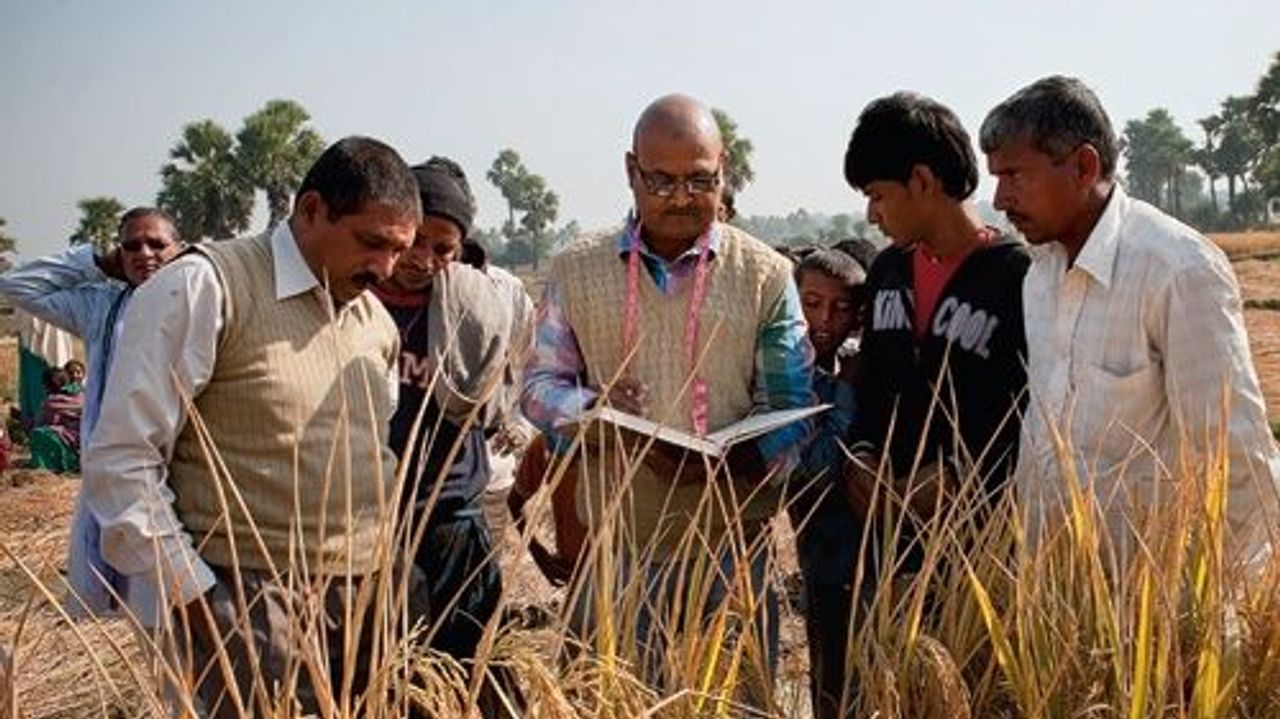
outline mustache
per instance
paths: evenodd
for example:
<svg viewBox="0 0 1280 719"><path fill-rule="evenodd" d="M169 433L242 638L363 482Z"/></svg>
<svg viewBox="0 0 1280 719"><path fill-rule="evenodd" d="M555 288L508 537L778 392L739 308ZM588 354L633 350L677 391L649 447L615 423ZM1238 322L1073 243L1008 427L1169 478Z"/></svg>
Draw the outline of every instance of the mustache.
<svg viewBox="0 0 1280 719"><path fill-rule="evenodd" d="M671 217L678 217L699 218L706 214L701 210L697 208L676 208L664 211L664 216Z"/></svg>
<svg viewBox="0 0 1280 719"><path fill-rule="evenodd" d="M353 275L351 279L354 285L363 290L378 284L379 279L375 274L368 272L362 272Z"/></svg>

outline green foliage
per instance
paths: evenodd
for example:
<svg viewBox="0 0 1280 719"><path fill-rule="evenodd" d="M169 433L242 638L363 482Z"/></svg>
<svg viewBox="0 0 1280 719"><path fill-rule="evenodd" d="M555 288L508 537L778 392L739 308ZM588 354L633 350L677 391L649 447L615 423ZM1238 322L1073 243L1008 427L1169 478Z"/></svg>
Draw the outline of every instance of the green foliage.
<svg viewBox="0 0 1280 719"><path fill-rule="evenodd" d="M849 238L878 238L880 233L860 217L846 213L831 215L810 212L803 207L785 216L761 216L739 217L734 223L756 237L772 245L802 246L821 244L825 245Z"/></svg>
<svg viewBox="0 0 1280 719"><path fill-rule="evenodd" d="M1193 144L1183 133L1166 109L1160 108L1150 111L1145 119L1128 121L1124 130L1124 149L1130 193L1177 215L1181 215L1182 201L1181 183L1192 154Z"/></svg>
<svg viewBox="0 0 1280 719"><path fill-rule="evenodd" d="M753 144L749 139L739 136L737 123L723 110L713 109L712 111L720 131L726 155L724 172L726 189L736 196L754 179L754 172L750 162L754 150Z"/></svg>
<svg viewBox="0 0 1280 719"><path fill-rule="evenodd" d="M508 239L508 250L524 255L526 247L536 270L540 260L549 254L555 238L549 231L557 218L559 209L559 198L548 186L544 178L529 171L515 150L505 149L500 152L487 172L486 177L502 194L508 205L508 218L501 233ZM522 213L517 222L516 213Z"/></svg>
<svg viewBox="0 0 1280 719"><path fill-rule="evenodd" d="M1216 112L1197 120L1204 139L1198 146L1188 141L1167 111L1155 108L1142 120L1130 120L1125 126L1123 144L1126 161L1126 184L1131 193L1204 230L1241 230L1264 221L1267 199L1280 196L1280 53L1276 53L1252 95L1225 97ZM1226 204L1220 203L1218 181L1226 179Z"/></svg>
<svg viewBox="0 0 1280 719"><path fill-rule="evenodd" d="M241 128L234 136L214 121L206 119L184 126L180 141L170 152L171 162L161 167L162 187L157 199L159 205L174 215L183 238L189 241L232 238L249 228L256 190L265 192L270 216L269 225L274 225L288 215L292 197L307 171L324 149L324 141L316 131L306 125L311 117L302 106L290 100L277 99L269 102L245 119Z"/></svg>
<svg viewBox="0 0 1280 719"><path fill-rule="evenodd" d="M244 181L253 187L265 191L270 215L269 224L273 226L289 214L291 198L310 167L324 150L324 142L318 133L305 125L311 117L302 106L293 101L278 99L269 102L260 110L245 118L242 129L236 135L237 144L235 159Z"/></svg>
<svg viewBox="0 0 1280 719"><path fill-rule="evenodd" d="M117 198L106 196L99 196L80 200L77 205L81 212L81 218L76 230L70 239L71 244L91 244L99 254L105 254L117 237L120 219L126 208Z"/></svg>
<svg viewBox="0 0 1280 719"><path fill-rule="evenodd" d="M194 242L210 238L217 240L231 238L248 228L253 206L253 187L245 178L236 155L234 140L228 132L212 120L207 119L184 126L181 140L169 153L174 162L167 163L161 170L162 188L157 199L158 205L173 215L184 240Z"/></svg>
<svg viewBox="0 0 1280 719"><path fill-rule="evenodd" d="M11 255L16 251L17 245L17 240L4 229L8 222L4 217L0 217L0 272L6 271L12 267L12 260Z"/></svg>

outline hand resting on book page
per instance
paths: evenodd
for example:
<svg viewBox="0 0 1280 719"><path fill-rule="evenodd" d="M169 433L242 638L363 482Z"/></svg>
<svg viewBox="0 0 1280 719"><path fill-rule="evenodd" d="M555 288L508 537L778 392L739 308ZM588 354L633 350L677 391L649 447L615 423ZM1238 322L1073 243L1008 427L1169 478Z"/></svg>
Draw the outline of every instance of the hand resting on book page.
<svg viewBox="0 0 1280 719"><path fill-rule="evenodd" d="M621 377L609 389L607 393L602 395L609 405L622 411L642 417L648 417L648 401L649 393L647 384L640 380L629 377Z"/></svg>

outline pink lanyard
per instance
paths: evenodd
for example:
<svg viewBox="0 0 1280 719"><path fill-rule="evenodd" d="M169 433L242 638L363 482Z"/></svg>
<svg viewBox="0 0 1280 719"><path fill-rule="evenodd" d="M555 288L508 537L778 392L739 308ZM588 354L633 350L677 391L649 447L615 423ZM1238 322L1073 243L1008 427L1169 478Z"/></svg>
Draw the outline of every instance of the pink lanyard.
<svg viewBox="0 0 1280 719"><path fill-rule="evenodd" d="M705 300L711 238L710 231L700 241L699 257L695 269L694 284L687 312L684 342L686 359L693 374L691 406L691 419L695 433L700 436L707 434L709 400L707 385L696 371L697 359L697 336L701 307ZM640 227L637 223L633 231L628 261L628 276L626 301L624 311L623 344L623 357L629 357L635 348L640 307L639 290L639 278L641 261L639 248L641 239Z"/></svg>

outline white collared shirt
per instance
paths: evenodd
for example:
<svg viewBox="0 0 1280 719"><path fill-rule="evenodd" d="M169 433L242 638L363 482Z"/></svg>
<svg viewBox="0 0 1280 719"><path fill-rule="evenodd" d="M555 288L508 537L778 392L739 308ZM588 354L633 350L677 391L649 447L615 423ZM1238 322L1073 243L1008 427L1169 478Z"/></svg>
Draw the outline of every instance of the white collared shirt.
<svg viewBox="0 0 1280 719"><path fill-rule="evenodd" d="M162 617L166 607L194 601L216 583L212 572L193 547L192 540L173 510L174 496L167 483L167 465L186 419L183 398L197 398L212 377L222 323L223 290L215 268L208 259L194 252L176 259L139 288L127 308L122 337L103 396L101 417L83 461L84 495L101 528L102 554L111 565L130 578L128 604L144 623ZM271 238L276 301L308 292L327 293L303 258L286 221L276 227ZM173 591L168 601L161 601L155 592L160 586Z"/></svg>
<svg viewBox="0 0 1280 719"><path fill-rule="evenodd" d="M1260 530L1259 510L1275 501L1280 458L1270 435L1263 398L1250 354L1238 284L1225 254L1202 235L1142 202L1130 199L1118 185L1073 265L1060 242L1031 248L1032 262L1024 282L1024 307L1027 338L1029 402L1023 426L1017 481L1020 493L1033 513L1052 511L1065 486L1054 451L1054 431L1070 442L1080 480L1091 483L1105 507L1114 537L1121 538L1130 501L1148 502L1172 499L1173 483L1160 481L1176 471L1184 431L1197 458L1216 446L1225 400L1229 408L1225 426L1230 465L1229 512L1236 538L1253 544L1240 533Z"/></svg>

